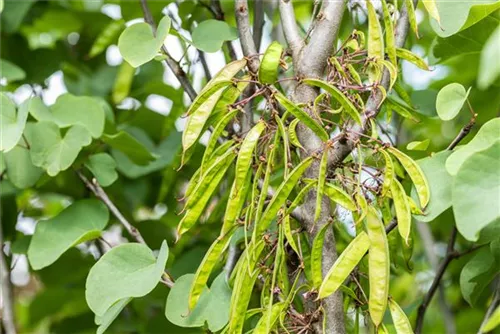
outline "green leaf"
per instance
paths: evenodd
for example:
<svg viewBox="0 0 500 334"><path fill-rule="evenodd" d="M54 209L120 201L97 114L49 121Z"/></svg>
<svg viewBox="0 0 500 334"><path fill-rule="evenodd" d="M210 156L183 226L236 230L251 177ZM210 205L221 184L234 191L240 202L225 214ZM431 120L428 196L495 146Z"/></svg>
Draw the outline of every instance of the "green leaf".
<svg viewBox="0 0 500 334"><path fill-rule="evenodd" d="M168 320L176 325L183 327L200 327L207 323L210 331L216 332L222 329L229 321L229 311L231 296L232 292L225 278L225 273L221 272L214 281L210 289L205 288L198 302L193 310L189 312L188 303L188 297L192 283L194 278L194 274L188 274L177 279L174 286L167 297L165 313Z"/></svg>
<svg viewBox="0 0 500 334"><path fill-rule="evenodd" d="M113 148L118 150L122 152L129 158L134 162L140 165L145 165L154 160L155 157L148 149L129 133L124 131L120 131L116 133L111 135L106 134L102 136L102 140Z"/></svg>
<svg viewBox="0 0 500 334"><path fill-rule="evenodd" d="M25 189L33 186L38 180L43 173L42 169L33 165L31 159L29 150L25 147L17 146L4 155L5 163L7 170L7 175L10 182L16 187L20 189Z"/></svg>
<svg viewBox="0 0 500 334"><path fill-rule="evenodd" d="M480 65L479 70L477 82L480 89L484 90L493 84L500 74L500 62L497 60L500 59L500 25L490 36L486 42L481 53Z"/></svg>
<svg viewBox="0 0 500 334"><path fill-rule="evenodd" d="M140 165L135 163L120 151L112 150L112 154L116 161L118 171L129 178L137 178L162 169L167 167L174 169L171 167L177 160L177 158L181 149L181 134L177 132L173 132L169 136L162 141L158 146L151 149L153 153L152 154L159 157L157 159L145 165Z"/></svg>
<svg viewBox="0 0 500 334"><path fill-rule="evenodd" d="M224 41L231 41L238 38L238 33L236 28L229 26L226 22L218 20L211 19L199 23L194 29L192 33L193 45L200 50L211 53L220 50Z"/></svg>
<svg viewBox="0 0 500 334"><path fill-rule="evenodd" d="M97 334L103 334L106 330L130 301L133 299L131 298L123 298L115 303L101 316L95 316L95 323L99 326L97 330Z"/></svg>
<svg viewBox="0 0 500 334"><path fill-rule="evenodd" d="M500 193L500 140L498 140L488 148L470 155L464 162L459 169L457 173L453 184L452 193L453 208L456 224L459 231L467 240L474 241L478 239L480 230L488 225L499 221L500 217L499 195Z"/></svg>
<svg viewBox="0 0 500 334"><path fill-rule="evenodd" d="M457 33L458 32L467 28L478 22L500 7L500 3L496 0L466 0L458 2L453 0L437 0L437 5L441 20L440 24L435 20L431 18L431 26L436 34L441 37L448 37Z"/></svg>
<svg viewBox="0 0 500 334"><path fill-rule="evenodd" d="M0 59L0 72L1 78L6 80L8 83L10 82L22 80L26 77L26 74L24 70L15 64L9 61L2 59Z"/></svg>
<svg viewBox="0 0 500 334"><path fill-rule="evenodd" d="M426 151L430 143L430 139L427 139L423 141L414 141L407 144L407 150L422 151Z"/></svg>
<svg viewBox="0 0 500 334"><path fill-rule="evenodd" d="M470 89L466 91L464 87L460 84L456 83L451 83L440 90L437 96L436 103L436 110L439 117L443 120L447 121L452 119L459 113L467 99Z"/></svg>
<svg viewBox="0 0 500 334"><path fill-rule="evenodd" d="M25 133L30 145L31 158L34 165L45 169L50 176L56 176L60 171L67 170L75 160L82 147L89 145L91 142L91 135L82 125L75 125L69 128L63 138L58 127L55 123L49 122L39 122L27 124Z"/></svg>
<svg viewBox="0 0 500 334"><path fill-rule="evenodd" d="M91 97L77 96L69 94L64 94L57 99L55 104L50 107L53 116L59 126L63 128L74 125L80 125L86 128L91 134L93 138L98 138L103 134L105 119L105 114L102 105L95 99Z"/></svg>
<svg viewBox="0 0 500 334"><path fill-rule="evenodd" d="M417 161L425 176L427 178L430 189L430 200L428 205L424 210L425 215L413 215L414 218L422 222L429 222L433 220L450 207L452 203L452 195L451 190L453 179L447 171L445 167L446 159L450 156L451 152L449 151L442 151L434 155ZM414 200L419 199L414 188L413 187L411 195Z"/></svg>
<svg viewBox="0 0 500 334"><path fill-rule="evenodd" d="M120 52L124 59L134 67L138 67L143 64L148 62L154 58L160 50L168 34L171 24L171 20L168 16L164 16L159 23L155 37L151 27L148 23L143 22L134 24L126 28L120 36L118 41L118 45Z"/></svg>
<svg viewBox="0 0 500 334"><path fill-rule="evenodd" d="M20 139L23 133L28 115L28 105L29 101L26 101L21 105L16 114L16 107L13 101L4 93L0 93L0 151L4 151L6 152L14 148Z"/></svg>
<svg viewBox="0 0 500 334"><path fill-rule="evenodd" d="M85 165L94 175L101 186L106 187L112 184L118 177L116 170L116 163L114 159L110 155L106 153L99 153L90 156L88 161Z"/></svg>
<svg viewBox="0 0 500 334"><path fill-rule="evenodd" d="M497 272L498 267L493 256L487 247L479 250L475 255L463 268L460 275L460 287L463 297L471 306L475 306L479 298L484 290L494 278Z"/></svg>
<svg viewBox="0 0 500 334"><path fill-rule="evenodd" d="M107 224L109 216L108 210L103 203L95 199L88 199L79 201L74 203L60 213L55 217L47 220L43 220L38 222L28 250L28 258L33 269L38 270L52 264L65 252L72 247L82 242L93 239L99 236Z"/></svg>
<svg viewBox="0 0 500 334"><path fill-rule="evenodd" d="M156 259L152 250L143 244L133 243L123 244L113 248L101 257L97 263L92 267L87 278L86 285L86 300L91 310L98 316L104 316L107 311L111 307L117 302L125 298L136 297L141 297L151 292L158 283L163 275L168 255L168 247L166 241L164 241Z"/></svg>
<svg viewBox="0 0 500 334"><path fill-rule="evenodd" d="M456 149L446 162L446 169L452 176L456 175L460 167L466 159L474 153L485 149L494 144L498 139L498 135L500 132L500 118L494 118L483 125L473 139L467 144Z"/></svg>

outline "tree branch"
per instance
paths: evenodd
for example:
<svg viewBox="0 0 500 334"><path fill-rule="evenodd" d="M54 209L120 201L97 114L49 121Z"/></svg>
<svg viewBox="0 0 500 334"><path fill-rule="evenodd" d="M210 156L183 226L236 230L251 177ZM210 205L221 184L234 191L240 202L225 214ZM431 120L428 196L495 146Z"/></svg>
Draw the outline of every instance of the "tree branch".
<svg viewBox="0 0 500 334"><path fill-rule="evenodd" d="M452 260L458 257L458 253L454 249L454 245L456 240L457 234L457 230L454 226L449 242L448 243L446 255L443 261L437 269L436 275L433 281L429 290L425 296L423 301L419 307L417 316L415 332L416 334L420 334L422 332L423 324L424 317L426 310L439 286L440 282L443 277L447 267Z"/></svg>
<svg viewBox="0 0 500 334"><path fill-rule="evenodd" d="M259 60L257 56L257 52L252 33L251 32L249 20L249 11L248 4L247 0L235 0L235 14L239 35L241 45L244 56L249 58L248 61L248 67L253 74L258 73L259 64Z"/></svg>
<svg viewBox="0 0 500 334"><path fill-rule="evenodd" d="M10 270L9 265L5 257L4 251L3 230L2 222L0 216L0 278L1 282L2 304L1 308L2 312L1 321L6 334L16 334L17 332L15 322L14 303L12 291L12 287L10 279Z"/></svg>
<svg viewBox="0 0 500 334"><path fill-rule="evenodd" d="M259 53L261 44L264 23L264 13L263 0L254 0L254 10L253 33L253 38L257 53Z"/></svg>
<svg viewBox="0 0 500 334"><path fill-rule="evenodd" d="M120 223L127 231L137 242L142 244L147 245L147 244L138 229L133 226L123 215L110 199L106 192L102 188L95 179L91 181L86 178L80 171L75 171L79 177L90 191L99 199L103 202L117 219ZM174 284L169 275L167 274L167 279L163 282L170 288L172 288Z"/></svg>
<svg viewBox="0 0 500 334"><path fill-rule="evenodd" d="M165 62L172 71L191 100L193 100L196 98L197 94L188 78L186 74L178 62L170 55L168 51L164 45L162 45L161 50L166 56ZM157 28L146 0L140 0L141 8L143 12L145 22L149 24L152 28L154 36L156 33Z"/></svg>
<svg viewBox="0 0 500 334"><path fill-rule="evenodd" d="M247 0L235 0L235 14L239 35L241 45L244 56L248 58L248 61L247 65L252 75L257 75L260 63L252 34L250 29L248 4ZM251 111L252 103L248 103L245 107L245 113L241 113L241 133L245 133L249 131L252 125L252 113ZM255 91L255 84L251 83L247 88L243 97L251 96Z"/></svg>
<svg viewBox="0 0 500 334"><path fill-rule="evenodd" d="M317 77L322 75L326 61L331 54L332 49L336 40L345 8L345 1L324 1L314 24L314 29L311 34L309 42L304 48L301 57L297 74Z"/></svg>
<svg viewBox="0 0 500 334"><path fill-rule="evenodd" d="M283 28L283 32L288 45L292 52L293 59L298 61L300 58L300 51L303 45L303 40L300 35L296 21L292 1L290 0L279 0L279 8L281 23Z"/></svg>

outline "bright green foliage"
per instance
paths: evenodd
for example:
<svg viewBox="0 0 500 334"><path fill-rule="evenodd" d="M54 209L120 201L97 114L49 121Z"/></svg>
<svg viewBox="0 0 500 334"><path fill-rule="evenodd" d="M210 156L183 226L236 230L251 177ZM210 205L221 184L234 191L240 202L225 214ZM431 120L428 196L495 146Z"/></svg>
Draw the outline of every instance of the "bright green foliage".
<svg viewBox="0 0 500 334"><path fill-rule="evenodd" d="M4 151L6 152L12 149L18 142L22 136L28 115L27 102L25 102L16 112L16 107L13 101L6 95L3 92L0 96L0 130L1 134L0 143L0 151Z"/></svg>
<svg viewBox="0 0 500 334"><path fill-rule="evenodd" d="M64 94L58 98L55 104L50 107L52 114L60 128L65 128L74 125L80 125L84 127L89 131L93 138L97 138L101 136L104 129L105 114L101 105L97 100L87 97L78 97L68 94Z"/></svg>
<svg viewBox="0 0 500 334"><path fill-rule="evenodd" d="M6 169L7 167L7 176L14 186L20 189L28 188L34 186L35 184L43 173L43 169L40 168L33 165L31 160L30 151L26 147L17 146L3 155Z"/></svg>
<svg viewBox="0 0 500 334"><path fill-rule="evenodd" d="M45 267L51 264L55 261L66 251L70 248L82 242L96 238L101 234L101 232L107 224L109 215L105 205L94 199L75 202L55 217L47 220L43 220L38 223L28 251L28 256L31 266L37 270Z"/></svg>
<svg viewBox="0 0 500 334"><path fill-rule="evenodd" d="M169 31L171 23L171 20L167 15L161 20L155 33L154 34L149 24L145 23L136 23L126 28L120 36L118 41L118 45L120 52L124 59L134 67L138 67L150 61L157 55L164 43Z"/></svg>
<svg viewBox="0 0 500 334"><path fill-rule="evenodd" d="M224 41L231 41L238 38L237 30L233 27L229 26L226 22L215 20L205 20L207 21L200 22L192 32L193 45L199 50L207 52L215 52L220 50Z"/></svg>
<svg viewBox="0 0 500 334"><path fill-rule="evenodd" d="M168 256L168 246L164 240L157 257L153 254L152 250L143 244L131 243L126 244L115 247L108 252L92 267L87 278L86 285L86 299L89 306L97 316L102 316L117 302L125 298L134 297L141 297L151 292L158 283L163 274Z"/></svg>
<svg viewBox="0 0 500 334"><path fill-rule="evenodd" d="M30 152L32 161L35 166L42 167L51 176L55 176L61 171L68 169L76 159L81 149L91 143L91 135L86 128L78 124L70 127L64 136L61 134L60 130L56 124L51 122L40 122L36 123L28 123L25 134L30 145Z"/></svg>
<svg viewBox="0 0 500 334"><path fill-rule="evenodd" d="M467 92L464 87L457 83L453 83L446 86L439 91L436 102L436 107L437 113L441 119L447 121L452 119L459 113L467 99L470 89Z"/></svg>
<svg viewBox="0 0 500 334"><path fill-rule="evenodd" d="M210 290L205 288L196 307L190 311L188 307L188 299L187 299L194 276L190 274L180 277L171 291L168 296L165 309L166 318L175 324L184 327L200 327L207 323L210 330L214 332L221 330L227 323L229 319L229 304L232 292L225 278L224 272L213 281Z"/></svg>
<svg viewBox="0 0 500 334"><path fill-rule="evenodd" d="M99 153L93 155L89 157L89 161L86 163L86 167L93 173L97 180L100 185L105 187L111 185L118 177L116 170L116 162L111 156L106 153Z"/></svg>

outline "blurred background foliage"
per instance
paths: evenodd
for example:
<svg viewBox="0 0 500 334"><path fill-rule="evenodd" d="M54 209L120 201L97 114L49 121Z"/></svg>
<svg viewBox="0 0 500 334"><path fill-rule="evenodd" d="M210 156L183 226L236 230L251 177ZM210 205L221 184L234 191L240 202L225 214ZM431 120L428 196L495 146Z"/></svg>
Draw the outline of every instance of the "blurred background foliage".
<svg viewBox="0 0 500 334"><path fill-rule="evenodd" d="M167 239L171 251L167 267L173 277L194 273L209 246L217 236L227 193L223 191L212 201L210 213L176 244L174 232L180 219L181 199L187 182L200 162L204 145L199 145L188 164L179 171L183 114L189 102L173 73L160 62L152 61L129 73L117 49L117 38L128 22L143 19L139 1L125 0L85 0L23 1L6 0L1 17L1 49L2 91L10 92L18 104L29 96L38 95L50 106L63 92L100 97L109 107L106 126L125 130L159 157L148 165L138 165L121 152L111 149L110 153L116 162L119 178L105 190L121 211L141 232L152 249L158 249L163 239ZM1 182L1 215L4 241L14 288L15 309L20 333L94 333L96 328L93 315L85 301L84 290L87 273L105 244L97 240L72 249L50 266L35 273L29 267L25 254L37 220L53 217L75 200L93 197L70 168L53 178L43 174L32 188L18 189L5 176ZM478 88L477 80L483 46L499 23L499 11L494 11L486 19L450 37L437 36L419 3L418 16L421 39L410 34L406 47L427 59L433 70L427 73L408 63L403 64L404 86L419 113L420 123L394 116L388 121L384 113L379 119L395 132L395 144L404 149L409 142L431 139L428 150L411 152L413 158L421 158L445 149L471 117L466 111L451 121L443 122L436 117L435 104L437 92L446 84L457 82L470 89L469 102L479 117L472 133L463 143L471 139L480 126L499 114L500 86L498 81L485 89ZM432 261L440 262L455 220L450 209L429 223L436 258L429 260L420 237L415 237L413 257L408 263L400 253L401 261L392 277L390 294L400 303L412 320L416 317L416 310L433 279ZM171 1L156 0L148 2L156 22L166 13L173 18L174 32L168 37L166 45L186 71L198 90L206 82L199 53L185 41L199 23L214 18L205 1ZM461 291L460 278L463 266L474 256L489 256L482 253L475 253L453 260L443 279L443 294L454 315L458 333L476 333L484 316L491 289L488 284L499 268L486 268L483 278L477 281L471 306ZM132 301L107 331L113 333L201 333L205 330L180 328L168 322L164 315L165 298L169 289L161 284L150 294ZM266 1L266 25L261 51L273 40L283 40L275 1ZM426 317L424 333L446 333L439 305L438 298L434 298ZM363 22L356 8L356 1L350 1L352 11L344 16L340 40L351 34L355 21ZM206 56L210 72L215 74L229 58L227 46ZM313 2L295 2L296 17L305 31L309 27ZM114 245L120 243L124 232L112 218L103 237ZM226 22L234 28L233 1L221 1ZM338 226L341 249L347 242L345 227ZM96 51L95 42L104 31L110 36ZM471 245L459 236L456 250L465 250ZM94 150L93 146L85 147L82 154ZM239 44L236 40L233 44L240 56ZM3 159L0 170L4 177Z"/></svg>

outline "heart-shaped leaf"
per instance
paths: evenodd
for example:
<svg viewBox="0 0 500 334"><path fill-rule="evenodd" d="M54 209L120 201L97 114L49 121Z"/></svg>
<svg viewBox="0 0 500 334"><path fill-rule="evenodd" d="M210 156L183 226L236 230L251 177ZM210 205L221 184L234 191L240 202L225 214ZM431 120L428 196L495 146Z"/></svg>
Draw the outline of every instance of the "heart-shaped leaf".
<svg viewBox="0 0 500 334"><path fill-rule="evenodd" d="M69 94L64 94L57 99L55 104L50 107L53 116L60 127L66 127L74 125L80 125L86 128L91 133L92 137L97 138L101 136L104 129L105 118L105 114L101 104L94 98L82 96L76 96Z"/></svg>
<svg viewBox="0 0 500 334"><path fill-rule="evenodd" d="M20 189L28 188L34 185L43 173L42 169L33 165L31 159L29 150L25 147L17 146L4 155L5 163L7 170L7 175L10 182L16 187Z"/></svg>
<svg viewBox="0 0 500 334"><path fill-rule="evenodd" d="M101 186L105 187L111 185L118 177L116 170L116 163L114 159L110 155L106 153L99 153L90 156L88 161L85 165L94 175Z"/></svg>
<svg viewBox="0 0 500 334"><path fill-rule="evenodd" d="M185 275L176 280L175 284L167 298L165 314L168 320L176 325L183 327L202 327L207 321L210 331L216 332L222 329L229 321L229 310L232 291L227 283L224 273L220 273L214 281L210 289L206 288L203 292L195 308L189 312L188 302L188 298L194 275L190 274Z"/></svg>
<svg viewBox="0 0 500 334"><path fill-rule="evenodd" d="M171 22L170 17L166 16L161 19L156 32L156 36L153 36L153 32L150 25L144 22L140 23L137 23L126 28L120 36L118 41L118 45L120 52L124 59L134 67L138 67L143 64L153 59L159 52L169 32Z"/></svg>
<svg viewBox="0 0 500 334"><path fill-rule="evenodd" d="M23 133L25 127L28 114L28 101L26 101L21 105L16 114L16 107L13 101L4 93L0 93L0 151L4 151L6 152L12 149L17 144Z"/></svg>
<svg viewBox="0 0 500 334"><path fill-rule="evenodd" d="M64 137L61 136L60 129L55 123L49 122L40 122L36 123L28 123L26 129L26 136L30 145L31 158L34 165L45 169L50 176L55 176L61 171L69 168L76 158L82 147L89 145L91 142L91 135L86 128L80 125L75 125L69 128Z"/></svg>
<svg viewBox="0 0 500 334"><path fill-rule="evenodd" d="M236 28L229 26L226 22L212 19L199 23L192 33L193 45L198 49L210 53L215 52L221 49L223 42L238 39L238 34Z"/></svg>
<svg viewBox="0 0 500 334"><path fill-rule="evenodd" d="M458 231L468 240L475 241L479 238L479 232L488 225L500 222L500 209L499 205L500 183L500 140L497 140L494 144L484 150L475 153L468 157L458 170L453 185L452 192L453 210Z"/></svg>
<svg viewBox="0 0 500 334"><path fill-rule="evenodd" d="M84 241L90 240L98 237L108 222L109 214L107 209L103 203L95 199L88 199L79 201L74 203L55 217L47 220L43 220L38 222L28 250L28 257L33 269L38 270L47 266L54 262L66 251L70 248Z"/></svg>
<svg viewBox="0 0 500 334"><path fill-rule="evenodd" d="M466 91L464 87L460 84L456 83L453 83L446 86L440 90L437 96L436 103L436 110L439 117L443 120L447 121L453 119L460 111L467 99L470 89Z"/></svg>
<svg viewBox="0 0 500 334"><path fill-rule="evenodd" d="M162 245L157 258L154 255L153 251L144 244L133 243L123 244L113 248L103 256L99 260L91 269L87 278L86 285L86 300L91 310L98 316L104 316L107 311L111 307L117 302L125 298L136 297L141 297L151 292L160 280L163 275L168 255L168 247L165 240Z"/></svg>

